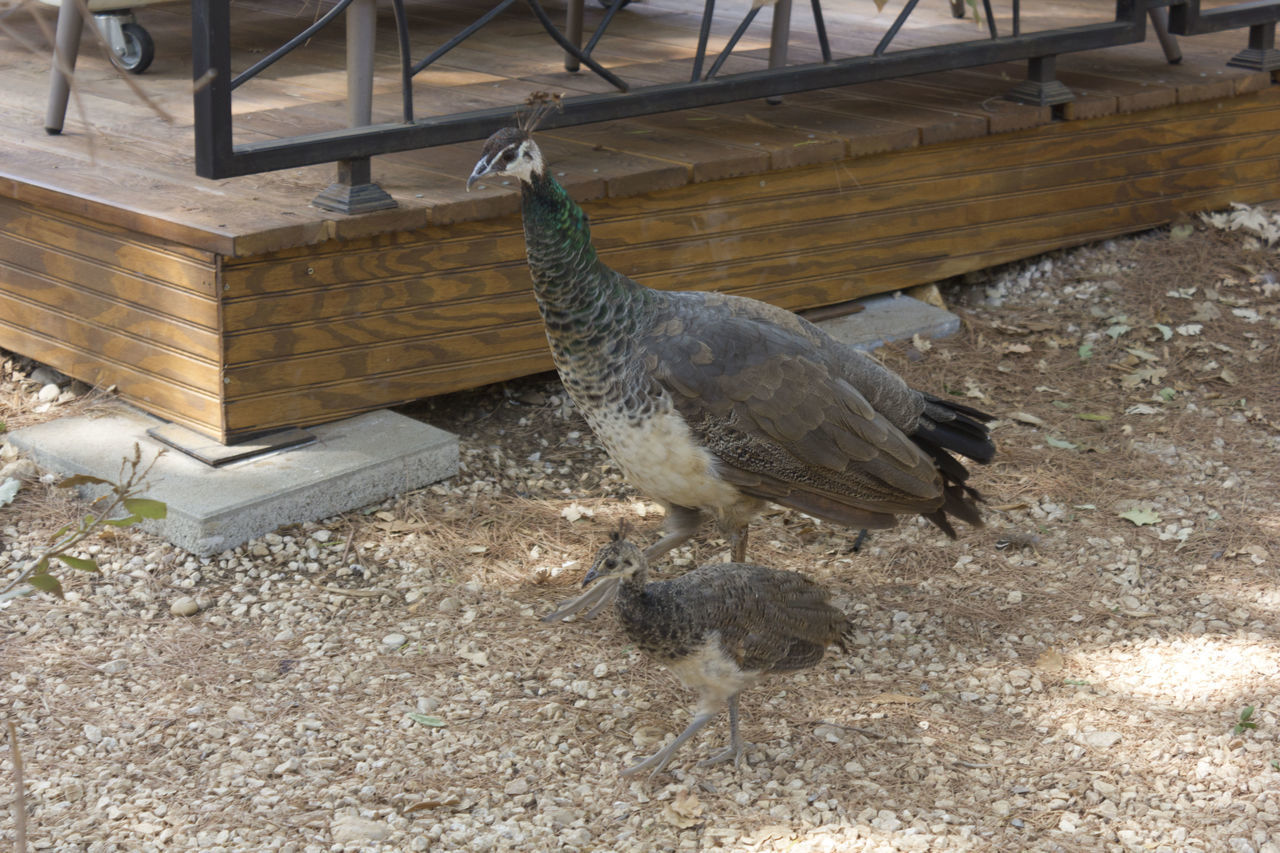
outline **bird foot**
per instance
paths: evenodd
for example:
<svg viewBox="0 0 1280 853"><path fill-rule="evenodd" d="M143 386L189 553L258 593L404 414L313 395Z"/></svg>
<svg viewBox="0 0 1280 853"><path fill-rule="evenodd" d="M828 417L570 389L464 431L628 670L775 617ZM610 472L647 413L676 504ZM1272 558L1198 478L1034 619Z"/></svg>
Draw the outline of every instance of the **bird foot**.
<svg viewBox="0 0 1280 853"><path fill-rule="evenodd" d="M719 752L697 763L699 767L712 766L730 761L734 763L735 767L741 767L742 756L745 752L744 748L745 744L739 744L735 745L731 745Z"/></svg>

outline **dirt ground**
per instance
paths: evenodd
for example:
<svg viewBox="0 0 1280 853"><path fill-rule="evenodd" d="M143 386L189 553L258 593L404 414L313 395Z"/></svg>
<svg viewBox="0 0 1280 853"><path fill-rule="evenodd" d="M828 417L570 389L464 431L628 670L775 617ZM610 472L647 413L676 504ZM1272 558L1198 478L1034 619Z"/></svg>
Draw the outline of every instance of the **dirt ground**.
<svg viewBox="0 0 1280 853"><path fill-rule="evenodd" d="M1280 259L1280 217L1273 209L1243 208L946 282L942 293L965 322L957 337L892 345L879 355L917 387L954 395L997 415L998 461L975 472L989 523L950 542L918 518L877 533L855 554L853 532L776 510L752 527L752 560L808 573L830 587L859 626L855 650L801 674L775 677L743 695L743 736L752 743L741 766L696 767L728 737L722 717L651 781L617 775L686 725L690 694L628 644L610 616L547 626L537 619L573 591L593 553L623 517L651 538L661 513L623 483L551 376L426 401L405 411L461 435L463 470L454 478L382 504L271 535L210 559L197 559L137 530L118 531L88 546L103 575L63 570L67 600L34 594L0 608L0 721L12 723L25 767L25 830L36 851L693 850L780 851L1134 850L1280 853ZM22 487L0 513L0 578L39 554L49 534L85 509L7 448L0 463ZM0 418L8 430L101 404L97 395L3 352ZM666 574L726 556L712 531L658 566ZM0 748L0 792L13 791L13 753ZM0 816L0 846L13 849L17 824Z"/></svg>

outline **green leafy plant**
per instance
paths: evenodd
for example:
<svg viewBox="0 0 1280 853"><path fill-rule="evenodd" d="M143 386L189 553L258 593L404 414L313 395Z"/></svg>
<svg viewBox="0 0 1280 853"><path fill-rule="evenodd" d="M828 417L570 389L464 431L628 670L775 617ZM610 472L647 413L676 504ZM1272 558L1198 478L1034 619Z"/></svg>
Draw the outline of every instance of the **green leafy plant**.
<svg viewBox="0 0 1280 853"><path fill-rule="evenodd" d="M63 597L62 583L49 571L56 562L79 571L101 573L97 563L91 558L76 556L71 553L77 546L96 532L106 527L128 527L147 519L164 519L167 514L167 506L162 502L140 496L143 484L162 451L144 466L141 457L141 447L135 444L133 457L122 460L121 471L116 483L86 474L68 477L57 485L61 488L74 488L84 486L106 486L109 492L93 501L94 511L76 523L63 526L50 537L48 547L21 570L0 591L0 603L31 592L22 585Z"/></svg>
<svg viewBox="0 0 1280 853"><path fill-rule="evenodd" d="M1257 729L1257 723L1251 720L1256 706L1250 705L1244 708L1240 713L1239 718L1233 728L1233 733L1237 735L1243 734L1246 730Z"/></svg>

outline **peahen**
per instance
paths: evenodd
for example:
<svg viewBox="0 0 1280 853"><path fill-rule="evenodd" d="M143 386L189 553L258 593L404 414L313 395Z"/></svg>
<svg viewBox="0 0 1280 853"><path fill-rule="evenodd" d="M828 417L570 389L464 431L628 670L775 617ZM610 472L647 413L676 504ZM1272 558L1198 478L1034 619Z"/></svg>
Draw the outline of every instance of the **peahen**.
<svg viewBox="0 0 1280 853"><path fill-rule="evenodd" d="M583 582L616 587L615 611L627 636L642 652L659 660L687 687L698 693L698 708L691 722L675 740L652 756L621 772L626 777L649 769L651 775L661 772L680 746L728 706L731 741L726 749L700 763L704 765L740 759L743 745L738 730L738 695L765 674L813 668L823 657L828 646L835 645L843 650L852 626L845 613L829 603L827 590L798 573L739 563L708 564L669 581L646 583L648 566L644 553L618 533L601 551Z"/></svg>
<svg viewBox="0 0 1280 853"><path fill-rule="evenodd" d="M985 425L990 416L967 406L910 388L897 374L789 311L749 298L711 292L667 292L648 288L601 263L593 246L586 215L550 174L530 130L537 117L489 137L466 186L488 176L505 175L520 180L527 258L553 358L564 386L613 460L638 490L666 506L665 534L645 550L651 562L691 537L707 515L715 519L730 545L733 561L745 560L748 523L769 501L854 528L887 528L899 514L922 514L953 538L951 516L979 526L978 493L966 484L968 471L952 452L985 464L996 452ZM607 602L587 595L559 613Z"/></svg>

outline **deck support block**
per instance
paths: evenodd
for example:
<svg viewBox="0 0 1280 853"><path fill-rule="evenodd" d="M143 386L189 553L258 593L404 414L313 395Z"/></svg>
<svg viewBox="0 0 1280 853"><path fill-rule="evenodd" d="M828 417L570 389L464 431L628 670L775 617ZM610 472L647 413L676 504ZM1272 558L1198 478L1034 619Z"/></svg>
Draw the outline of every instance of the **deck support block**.
<svg viewBox="0 0 1280 853"><path fill-rule="evenodd" d="M1027 79L1018 84L1005 95L1008 100L1038 106L1052 106L1069 102L1074 100L1074 95L1069 88L1056 78L1056 56L1031 57L1028 61L1028 74Z"/></svg>
<svg viewBox="0 0 1280 853"><path fill-rule="evenodd" d="M1280 51L1276 50L1275 39L1276 22L1273 21L1250 26L1248 47L1228 61L1226 65L1268 72L1280 70Z"/></svg>
<svg viewBox="0 0 1280 853"><path fill-rule="evenodd" d="M371 163L369 158L338 161L338 179L312 200L312 204L323 209L350 215L397 207L397 203L392 196L371 180Z"/></svg>

